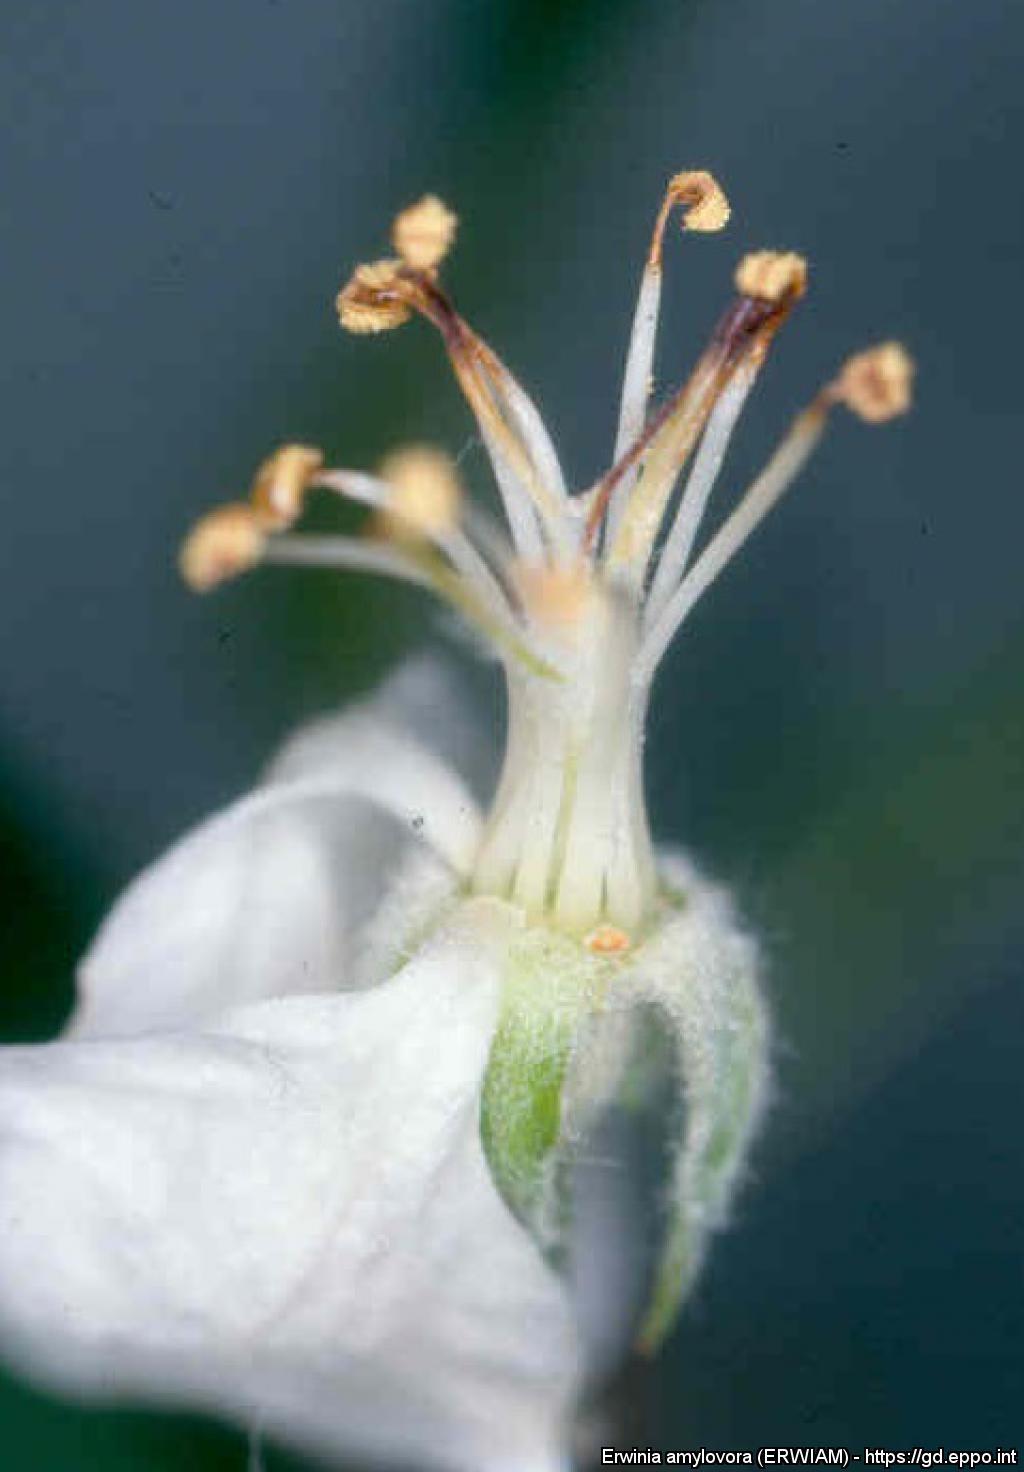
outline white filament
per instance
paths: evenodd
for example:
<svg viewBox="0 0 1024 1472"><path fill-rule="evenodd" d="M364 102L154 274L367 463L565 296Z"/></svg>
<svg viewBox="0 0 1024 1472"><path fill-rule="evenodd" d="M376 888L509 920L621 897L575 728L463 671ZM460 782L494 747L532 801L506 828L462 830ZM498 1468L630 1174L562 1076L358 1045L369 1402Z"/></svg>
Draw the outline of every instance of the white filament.
<svg viewBox="0 0 1024 1472"><path fill-rule="evenodd" d="M741 366L725 390L710 417L678 506L672 527L662 550L646 602L645 627L651 627L683 576L699 527L733 433L757 374L757 366L748 363Z"/></svg>
<svg viewBox="0 0 1024 1472"><path fill-rule="evenodd" d="M617 463L643 431L649 401L661 297L662 275L661 265L648 263L642 277L632 327L625 368L613 463ZM637 477L638 469L634 466L625 472L608 513L608 536L613 537L622 506Z"/></svg>
<svg viewBox="0 0 1024 1472"><path fill-rule="evenodd" d="M507 368L495 360L495 372L500 374L497 386L506 396L508 411L541 483L560 504L566 500L567 490L559 458L549 431L535 403Z"/></svg>
<svg viewBox="0 0 1024 1472"><path fill-rule="evenodd" d="M448 556L453 565L495 617L501 619L511 617L511 609L505 592L462 527L457 523L449 527L425 532L430 541ZM362 472L339 469L322 472L314 483L347 499L385 511L392 510L394 505L393 491L386 481Z"/></svg>
<svg viewBox="0 0 1024 1472"><path fill-rule="evenodd" d="M629 497L621 497L623 508L618 520L616 534L606 554L607 562L634 588L639 589L679 473L689 454L717 397L721 353L705 355L690 381L653 437L645 453L642 474Z"/></svg>
<svg viewBox="0 0 1024 1472"><path fill-rule="evenodd" d="M262 554L263 562L291 566L313 566L369 572L426 588L450 604L503 654L548 679L559 678L558 672L538 651L503 595L496 601L472 582L444 566L434 567L398 546L376 545L357 538L338 535L284 534L269 538Z"/></svg>
<svg viewBox="0 0 1024 1472"><path fill-rule="evenodd" d="M515 549L524 560L538 565L542 563L544 555L544 544L540 526L539 510L517 472L512 467L491 430L482 418L478 417L478 424L485 447L489 455Z"/></svg>
<svg viewBox="0 0 1024 1472"><path fill-rule="evenodd" d="M262 557L264 562L296 566L313 566L360 571L389 577L418 586L434 588L434 582L425 570L399 548L375 545L358 538L338 535L283 534L269 539Z"/></svg>
<svg viewBox="0 0 1024 1472"><path fill-rule="evenodd" d="M815 448L824 426L823 417L808 418L805 414L799 418L735 509L703 550L643 640L636 666L636 678L642 683L648 682L669 645L691 609L791 484Z"/></svg>

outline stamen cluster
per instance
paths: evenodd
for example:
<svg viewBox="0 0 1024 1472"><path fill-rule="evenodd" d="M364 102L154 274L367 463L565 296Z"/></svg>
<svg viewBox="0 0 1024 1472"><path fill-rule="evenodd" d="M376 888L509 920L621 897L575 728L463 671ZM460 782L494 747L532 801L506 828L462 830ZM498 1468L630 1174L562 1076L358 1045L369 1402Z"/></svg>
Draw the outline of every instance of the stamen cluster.
<svg viewBox="0 0 1024 1472"><path fill-rule="evenodd" d="M259 469L249 501L216 510L197 525L183 548L182 567L189 584L203 590L260 562L324 565L378 572L427 587L459 611L502 658L509 683L509 735L505 767L473 882L582 937L628 934L642 928L657 902L657 881L644 810L639 754L648 693L657 664L692 608L796 476L820 438L832 406L842 403L867 422L883 422L908 408L913 365L899 344L887 343L852 357L796 418L769 461L696 556L697 533L739 416L778 331L807 288L807 262L792 252L759 251L742 258L735 274L736 293L689 377L651 413L650 402L666 225L677 208L688 232L718 231L731 213L724 192L707 171L688 171L670 179L652 234L632 328L612 465L594 486L570 494L552 439L533 401L498 356L456 310L437 273L455 235L457 218L432 195L400 213L392 229L395 256L358 266L336 299L341 326L357 334L390 331L418 314L437 329L490 456L507 524L501 529L462 496L453 464L435 450L412 449L386 462L379 475L325 466L318 450L293 444L280 449ZM294 535L291 531L312 489L324 489L373 509L368 537Z"/></svg>

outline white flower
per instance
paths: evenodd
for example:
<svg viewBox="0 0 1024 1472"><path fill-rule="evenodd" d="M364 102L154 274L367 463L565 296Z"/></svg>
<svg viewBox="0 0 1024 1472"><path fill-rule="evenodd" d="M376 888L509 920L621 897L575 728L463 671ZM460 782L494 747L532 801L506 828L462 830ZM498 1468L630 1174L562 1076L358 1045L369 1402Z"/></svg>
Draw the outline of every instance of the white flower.
<svg viewBox="0 0 1024 1472"><path fill-rule="evenodd" d="M797 471L836 401L880 419L905 406L909 366L893 345L853 360L804 413L738 507L693 560L693 539L731 432L774 333L805 287L800 258L762 252L740 264L738 297L685 387L647 418L665 222L679 204L691 229L719 228L729 211L711 176L692 172L671 181L642 280L613 467L587 494L571 497L537 409L491 350L456 313L435 278L456 220L435 198L398 217L398 259L360 268L338 299L344 325L383 331L420 312L439 327L494 463L512 539L462 502L452 468L432 451L396 456L379 477L325 468L318 451L290 445L261 467L250 502L214 512L185 544L185 575L203 588L260 560L366 567L426 584L455 606L500 655L509 680L509 730L503 776L486 819L454 772L403 729L410 698L447 705L423 671L407 673L375 702L298 734L252 794L181 842L122 897L81 968L79 1003L62 1041L0 1052L0 1335L9 1352L45 1380L82 1395L138 1395L223 1409L313 1447L449 1468L539 1472L565 1465L586 1357L580 1303L566 1282L581 1147L604 1113L648 1083L650 1044L667 1044L687 1100L668 1189L669 1222L656 1275L628 1327L653 1348L668 1328L729 1197L764 1091L764 1027L753 951L723 896L686 863L651 849L639 770L644 718L654 666L685 614ZM323 487L376 508L378 540L291 535L310 488ZM681 465L696 447L693 469L661 537Z"/></svg>

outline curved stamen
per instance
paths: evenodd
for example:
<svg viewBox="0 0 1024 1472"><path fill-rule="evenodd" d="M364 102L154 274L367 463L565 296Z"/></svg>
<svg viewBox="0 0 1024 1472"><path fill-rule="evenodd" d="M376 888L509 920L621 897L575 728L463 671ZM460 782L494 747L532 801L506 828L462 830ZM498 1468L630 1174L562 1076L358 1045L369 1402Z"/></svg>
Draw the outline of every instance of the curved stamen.
<svg viewBox="0 0 1024 1472"><path fill-rule="evenodd" d="M571 532L567 517L564 482L551 441L535 406L492 349L473 331L429 273L398 263L378 263L376 268L359 267L338 298L339 316L346 327L360 323L367 312L392 313L401 308L402 316L383 325L396 325L414 311L430 322L441 335L458 382L476 418L492 461L518 553L535 561L543 560L546 543L560 558L571 554ZM368 269L376 272L369 280Z"/></svg>
<svg viewBox="0 0 1024 1472"><path fill-rule="evenodd" d="M437 283L411 273L413 290L408 300L439 330L462 390L475 413L482 433L495 455L504 462L526 490L546 538L553 549L563 557L571 552L566 518L566 493L560 465L538 410L497 355L456 310Z"/></svg>
<svg viewBox="0 0 1024 1472"><path fill-rule="evenodd" d="M284 446L263 462L254 479L250 501L221 507L203 517L185 540L179 564L186 580L196 591L205 591L262 563L327 567L376 573L429 589L445 601L504 656L544 679L561 678L555 665L535 647L534 633L521 618L521 601L515 588L514 565L506 550L498 546L499 564L506 580L503 587L459 523L460 489L452 464L440 452L414 447L391 459L388 481L358 472L321 469L321 452L304 446ZM340 535L287 535L302 511L309 491L319 487L378 511L385 542Z"/></svg>
<svg viewBox="0 0 1024 1472"><path fill-rule="evenodd" d="M482 338L475 336L476 345L489 373L506 398L508 411L520 433L527 451L534 463L541 484L550 489L557 503L565 503L568 493L559 458L550 434L537 406L505 364Z"/></svg>
<svg viewBox="0 0 1024 1472"><path fill-rule="evenodd" d="M726 196L711 174L704 171L687 171L675 175L668 183L656 220L639 290L626 362L613 460L618 463L643 432L651 390L653 366L662 289L662 258L664 235L673 208L683 209L683 230L702 233L722 230L729 219L730 209ZM631 466L626 476L624 489L628 489L636 475ZM612 507L610 530L614 534L618 508Z"/></svg>

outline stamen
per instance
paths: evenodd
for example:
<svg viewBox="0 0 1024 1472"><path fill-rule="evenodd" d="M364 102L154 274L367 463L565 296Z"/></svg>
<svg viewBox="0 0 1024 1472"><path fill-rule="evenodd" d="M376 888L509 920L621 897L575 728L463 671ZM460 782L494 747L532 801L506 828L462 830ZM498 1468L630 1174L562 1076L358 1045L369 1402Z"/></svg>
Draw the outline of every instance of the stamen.
<svg viewBox="0 0 1024 1472"><path fill-rule="evenodd" d="M552 439L536 405L504 363L483 339L475 335L475 343L488 372L505 400L508 412L524 443L526 449L535 466L541 483L551 490L560 503L567 497L567 488L559 459Z"/></svg>
<svg viewBox="0 0 1024 1472"><path fill-rule="evenodd" d="M396 250L405 264L417 270L430 271L437 267L451 248L458 225L458 219L437 196L429 194L397 215L392 227L392 240Z"/></svg>
<svg viewBox="0 0 1024 1472"><path fill-rule="evenodd" d="M518 638L515 628L516 615L508 592L491 570L481 552L460 525L463 492L454 464L446 454L431 447L410 447L389 457L381 467L382 486L387 497L381 503L381 530L408 547L420 539L432 542L448 557L465 585L465 594L452 598L454 587L446 571L439 574L439 590L461 606L467 599L473 621L481 625L485 617L488 632L503 628L509 637ZM497 566L509 585L513 580L512 562L508 552L479 515L468 516L467 523L496 558Z"/></svg>
<svg viewBox="0 0 1024 1472"><path fill-rule="evenodd" d="M482 595L482 590L418 542L408 541L406 545L386 545L343 535L269 534L258 509L248 503L232 503L215 509L197 522L182 546L178 564L186 582L194 591L205 592L259 564L320 567L360 571L385 576L430 589L454 608L500 650L529 671L546 679L562 678L551 662L539 655L515 623L513 614L500 592L496 600ZM372 477L363 477L364 482L372 485ZM317 484L327 483L322 475Z"/></svg>
<svg viewBox="0 0 1024 1472"><path fill-rule="evenodd" d="M197 592L206 592L257 565L263 557L267 539L264 527L256 510L247 503L231 503L209 512L196 523L184 541L179 556L179 569L188 586Z"/></svg>
<svg viewBox="0 0 1024 1472"><path fill-rule="evenodd" d="M905 411L910 406L911 359L897 344L887 344L849 360L837 380L827 386L797 418L743 498L703 550L642 641L636 672L637 681L646 684L690 610L793 482L822 437L831 406L842 402L867 421L876 423ZM870 391L865 390L864 379L870 380Z"/></svg>
<svg viewBox="0 0 1024 1472"><path fill-rule="evenodd" d="M493 459L511 522L524 528L522 488L528 493L530 513L537 513L550 542L564 552L569 549L564 521L564 483L555 452L537 409L499 357L456 311L438 285L421 278L422 298L418 307L440 332L459 383L475 415ZM537 556L540 549L535 544L532 555ZM539 459L548 474L542 473Z"/></svg>
<svg viewBox="0 0 1024 1472"><path fill-rule="evenodd" d="M376 326L374 315L400 303L406 313L416 310L440 332L458 381L475 415L491 457L516 547L522 555L541 561L544 553L541 526L550 544L567 554L570 540L564 516L561 471L555 480L546 481L529 446L538 439L539 413L499 359L460 316L429 274L386 262L375 280L367 280L368 267L360 267L337 298L342 326L357 322L356 331L378 330L397 323L387 320ZM543 430L546 454L558 464L549 440Z"/></svg>
<svg viewBox="0 0 1024 1472"><path fill-rule="evenodd" d="M647 430L642 474L620 515L617 531L606 557L609 566L634 587L640 586L677 478L719 398L742 363L760 365L776 333L803 291L807 272L800 257L789 256L784 267L748 275L742 265L739 273L745 286L759 288L742 295L726 313L690 379L658 417L654 434ZM600 496L592 509L592 519L602 516L604 508ZM609 475L616 477L617 466Z"/></svg>
<svg viewBox="0 0 1024 1472"><path fill-rule="evenodd" d="M483 607L488 627L514 624L514 613L506 592L457 524L461 492L452 463L440 452L427 448L411 449L393 456L388 467L393 484L355 471L324 471L322 452L305 446L288 444L266 459L254 477L250 503L219 508L202 519L187 539L181 554L182 572L191 587L203 591L264 561L334 566L380 573L434 588L450 601L447 569L427 574L407 545L397 558L354 537L268 539L268 534L290 528L300 516L308 490L319 486L379 511L387 533L400 543L433 542L448 556L467 586L470 603Z"/></svg>
<svg viewBox="0 0 1024 1472"><path fill-rule="evenodd" d="M321 452L302 446L285 446L262 463L253 482L253 501L222 506L200 519L185 541L180 556L181 572L192 589L204 592L260 563L327 567L379 574L431 589L504 653L543 678L559 678L556 669L535 651L518 625L511 599L459 525L460 488L452 462L440 452L422 446L393 455L387 465L388 481L352 471L323 471ZM321 487L378 510L381 528L395 544L390 546L348 536L270 535L295 523L309 488ZM499 549L503 568L511 566L508 553ZM434 552L435 546L452 565Z"/></svg>
<svg viewBox="0 0 1024 1472"><path fill-rule="evenodd" d="M480 513L468 506L460 521L453 515L449 521L436 507L431 515L412 514L407 504L405 518L395 512L395 488L382 478L351 470L333 469L319 473L314 484L344 498L375 509L379 514L378 529L387 537L393 537L409 551L423 538L432 543L447 557L495 622L513 624L515 616L509 592L493 571L478 547L485 547L508 585L511 581L508 571L511 559L508 550ZM414 455L419 459L422 473L424 455L443 460L445 474L455 479L454 465L439 451L422 447L392 458L399 459ZM461 500L461 489L456 481L456 500ZM474 541L463 527L472 528ZM414 531L412 521L419 522ZM436 486L431 495L437 496Z"/></svg>
<svg viewBox="0 0 1024 1472"><path fill-rule="evenodd" d="M267 561L343 567L376 572L427 587L456 610L491 643L529 669L547 678L557 675L552 666L535 652L521 630L508 594L458 522L462 493L453 462L441 452L423 445L395 453L382 467L382 478L351 471L331 470L320 473L315 483L349 499L376 508L380 518L369 528L395 544L391 547L372 541L343 537L276 538L268 550ZM507 552L498 545L496 552L503 570L510 564ZM444 554L451 566L435 554L434 548Z"/></svg>
<svg viewBox="0 0 1024 1472"><path fill-rule="evenodd" d="M613 459L618 462L643 431L649 401L661 297L663 237L672 208L684 208L683 227L694 232L721 231L730 217L730 207L723 191L711 174L702 170L678 173L669 182L655 224L645 269L641 281L628 351ZM623 477L623 491L627 492L636 476L632 469ZM616 516L610 520L610 531L614 533Z"/></svg>
<svg viewBox="0 0 1024 1472"><path fill-rule="evenodd" d="M256 472L250 494L250 499L264 525L270 529L284 529L294 524L302 513L306 495L317 472L323 467L324 457L320 450L303 445L294 444L281 447L263 462Z"/></svg>

